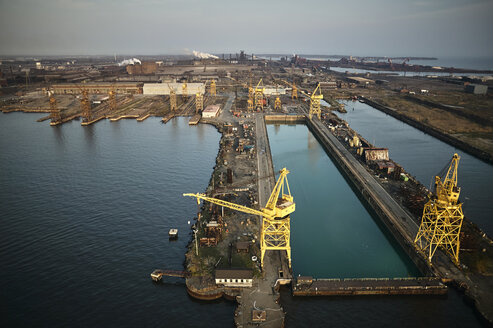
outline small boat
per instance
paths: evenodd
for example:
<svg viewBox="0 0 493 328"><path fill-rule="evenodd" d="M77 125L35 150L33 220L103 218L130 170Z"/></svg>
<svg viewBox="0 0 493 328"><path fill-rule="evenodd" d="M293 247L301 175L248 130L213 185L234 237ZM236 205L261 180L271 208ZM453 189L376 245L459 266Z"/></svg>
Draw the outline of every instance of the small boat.
<svg viewBox="0 0 493 328"><path fill-rule="evenodd" d="M178 238L178 229L170 229L168 234L170 239L174 239Z"/></svg>

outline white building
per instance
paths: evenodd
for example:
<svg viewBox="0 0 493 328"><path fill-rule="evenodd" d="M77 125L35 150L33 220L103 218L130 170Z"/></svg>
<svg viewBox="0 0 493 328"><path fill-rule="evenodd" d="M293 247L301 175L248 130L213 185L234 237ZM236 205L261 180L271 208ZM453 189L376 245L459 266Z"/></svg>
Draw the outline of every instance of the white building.
<svg viewBox="0 0 493 328"><path fill-rule="evenodd" d="M252 287L253 279L253 271L246 269L216 269L215 276L215 281L217 285L222 285L226 287Z"/></svg>
<svg viewBox="0 0 493 328"><path fill-rule="evenodd" d="M203 110L202 115L203 118L213 118L217 116L218 116L220 109L220 105L209 105Z"/></svg>
<svg viewBox="0 0 493 328"><path fill-rule="evenodd" d="M183 83L179 83L173 82L175 83L144 83L143 88L143 95L170 95L170 88L175 90L176 95L182 95L183 91ZM187 94L191 96L197 93L205 94L205 87L204 83L187 83Z"/></svg>

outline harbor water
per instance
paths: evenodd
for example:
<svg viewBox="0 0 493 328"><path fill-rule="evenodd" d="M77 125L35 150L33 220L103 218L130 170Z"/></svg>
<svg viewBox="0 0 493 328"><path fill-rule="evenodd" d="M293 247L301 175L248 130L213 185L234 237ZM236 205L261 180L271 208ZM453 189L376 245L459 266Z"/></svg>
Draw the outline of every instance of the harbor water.
<svg viewBox="0 0 493 328"><path fill-rule="evenodd" d="M397 277L414 276L419 274L414 266L385 228L360 201L324 150L305 125L268 125L267 127L275 171L287 166L291 173L288 176L290 188L296 203L296 211L291 216L291 235L293 268L294 274L311 275L318 278L378 277ZM286 313L286 327L413 327L420 326L449 327L457 325L472 327L481 327L481 322L478 316L457 291L450 289L447 296L417 296L305 297L292 297L289 290L282 290L281 295L281 303Z"/></svg>
<svg viewBox="0 0 493 328"><path fill-rule="evenodd" d="M475 223L490 236L493 236L493 221L491 220L493 213L493 165L484 162L419 130L404 123L364 103L348 101L344 102L347 114L336 113L337 115L348 122L351 127L371 143L378 147L385 147L389 149L389 157L404 167L404 169L414 176L428 188L435 177L448 163L455 152L461 156L458 173L458 183L461 188L460 200L464 203L463 207L465 216Z"/></svg>
<svg viewBox="0 0 493 328"><path fill-rule="evenodd" d="M189 127L186 119L179 118L162 125L157 118L150 118L140 124L132 120L112 123L103 120L89 127L81 127L79 122L67 123L57 127L35 122L41 115L13 113L0 115L0 208L1 212L0 247L0 327L232 327L235 304L229 301L201 302L188 297L183 281L178 278L167 279L161 284L152 283L149 275L155 268L182 270L186 245L190 239L188 222L197 211L181 193L191 190L204 191L209 181L218 149L219 134L213 127L205 125ZM479 321L472 308L465 305L461 295L451 289L446 297L420 297L293 298L285 288L280 299L287 314L286 327L377 327L388 326L413 327L417 325L441 327L458 325L477 327ZM380 272L396 272L399 276L413 273L414 268L398 255L384 254L385 259L393 263ZM301 192L293 185L297 206L301 205L302 193L309 197L310 189L307 184ZM169 241L167 235L169 228L179 228L178 241ZM316 141L306 133L302 143L306 147L318 147ZM346 269L329 269L335 276L348 269L350 260L340 259ZM391 237L380 231L384 237L380 242L394 249ZM324 153L316 151L308 160L315 164ZM307 252L310 261L327 262L327 258L317 258ZM349 235L346 239L365 240L361 235ZM297 170L293 169L289 182L294 184ZM367 226L373 234L375 230L375 221ZM327 254L332 251L323 244L319 244ZM328 263L336 268L338 263ZM355 255L347 253L347 259Z"/></svg>
<svg viewBox="0 0 493 328"><path fill-rule="evenodd" d="M202 327L232 326L235 304L228 301L200 302L188 297L183 279L171 278L160 284L153 283L149 275L155 268L182 270L186 245L190 239L188 222L197 210L181 194L190 190L203 191L208 184L219 146L219 134L214 127L205 125L189 127L185 118L175 119L164 125L155 117L140 123L130 120L111 123L105 120L83 128L78 121L56 127L50 127L48 122L36 123L37 114L0 114L0 210L1 214L0 263L0 327L197 327L197 322ZM168 241L169 228L179 228L178 241Z"/></svg>

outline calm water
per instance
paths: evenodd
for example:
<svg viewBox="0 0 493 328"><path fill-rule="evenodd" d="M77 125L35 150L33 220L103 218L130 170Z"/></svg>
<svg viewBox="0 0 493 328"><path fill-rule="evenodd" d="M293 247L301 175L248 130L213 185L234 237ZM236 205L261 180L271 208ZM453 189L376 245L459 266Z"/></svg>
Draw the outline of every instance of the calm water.
<svg viewBox="0 0 493 328"><path fill-rule="evenodd" d="M404 167L407 171L429 188L431 179L441 171L447 164L456 151L461 157L459 168L458 182L461 189L461 200L464 204L464 212L467 217L483 229L489 236L493 236L493 201L493 166L477 159L429 135L363 103L357 102L345 102L348 114L336 114L348 122L350 126L370 142L377 146L389 148L389 156Z"/></svg>
<svg viewBox="0 0 493 328"><path fill-rule="evenodd" d="M116 122L102 121L90 127L81 127L79 121L52 128L46 123L36 123L37 115L13 113L0 115L0 207L1 211L0 250L0 327L198 327L232 326L235 305L229 302L205 303L192 300L187 294L183 282L178 279L159 285L153 283L148 275L156 268L182 269L186 244L189 239L187 222L196 210L181 193L204 190L208 183L218 149L219 134L212 126L189 127L186 119L176 119L165 125L151 118L139 124L133 120ZM167 236L169 227L180 228L179 241L169 242Z"/></svg>
<svg viewBox="0 0 493 328"><path fill-rule="evenodd" d="M140 124L132 120L112 123L104 120L84 129L76 122L54 128L45 123L36 123L37 115L13 113L0 115L0 207L1 211L0 248L0 327L232 327L235 304L228 302L199 302L188 297L183 282L178 279L157 285L151 282L148 274L155 268L181 269L189 237L187 221L195 214L195 208L182 196L181 192L204 190L210 177L218 148L219 135L212 126L189 127L185 119L176 119L164 125L151 118ZM287 312L287 327L337 327L428 326L436 319L436 327L453 325L478 326L477 319L471 309L466 307L457 293L450 291L448 298L395 297L389 298L293 298L284 290L281 300ZM180 239L175 242L168 242L167 232L170 227L180 228Z"/></svg>
<svg viewBox="0 0 493 328"><path fill-rule="evenodd" d="M291 190L295 198L297 207L291 221L291 238L293 250L293 268L296 274L312 274L319 277L375 277L416 275L416 271L408 259L402 253L391 237L386 235L354 194L317 141L304 125L288 126L268 125L268 132L276 171L285 166L292 172L288 176ZM430 327L451 327L455 326L480 327L480 321L472 309L462 300L462 296L452 289L446 297L420 296L369 297L304 297L292 298L289 289L281 291L281 303L287 314L286 327Z"/></svg>
<svg viewBox="0 0 493 328"><path fill-rule="evenodd" d="M315 138L305 125L268 125L268 131L275 171L287 166L290 171L288 179L297 207L295 212L291 217L291 234L293 269L295 274L310 275L321 278L386 277L397 277L418 276L419 272L390 237L385 234L351 189L346 181Z"/></svg>

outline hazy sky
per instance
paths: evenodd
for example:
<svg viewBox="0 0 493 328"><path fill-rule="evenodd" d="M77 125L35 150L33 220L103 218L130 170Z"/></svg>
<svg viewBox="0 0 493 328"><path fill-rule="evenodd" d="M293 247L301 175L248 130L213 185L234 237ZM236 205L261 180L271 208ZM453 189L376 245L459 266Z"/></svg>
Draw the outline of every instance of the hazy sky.
<svg viewBox="0 0 493 328"><path fill-rule="evenodd" d="M314 0L310 1L294 0L164 0L0 0L0 54L6 55L15 54L37 55L60 54L169 54L184 53L186 49L217 53L246 51L250 53L279 53L332 54L405 56L493 56L493 0Z"/></svg>

